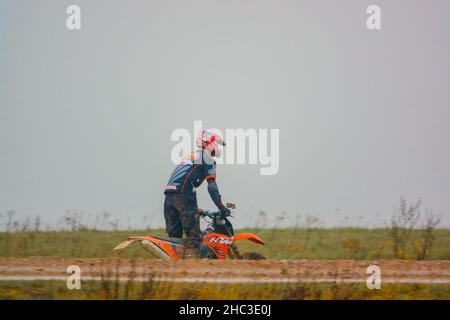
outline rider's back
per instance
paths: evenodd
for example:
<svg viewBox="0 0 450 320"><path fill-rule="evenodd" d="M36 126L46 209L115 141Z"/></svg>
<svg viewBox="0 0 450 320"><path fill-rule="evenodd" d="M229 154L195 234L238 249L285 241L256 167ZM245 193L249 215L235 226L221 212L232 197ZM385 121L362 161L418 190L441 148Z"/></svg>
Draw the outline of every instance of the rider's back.
<svg viewBox="0 0 450 320"><path fill-rule="evenodd" d="M195 193L194 189L202 183L202 181L211 177L215 177L216 173L216 162L204 152L197 150L181 161L175 168L170 177L164 192L166 193L181 193L190 195Z"/></svg>

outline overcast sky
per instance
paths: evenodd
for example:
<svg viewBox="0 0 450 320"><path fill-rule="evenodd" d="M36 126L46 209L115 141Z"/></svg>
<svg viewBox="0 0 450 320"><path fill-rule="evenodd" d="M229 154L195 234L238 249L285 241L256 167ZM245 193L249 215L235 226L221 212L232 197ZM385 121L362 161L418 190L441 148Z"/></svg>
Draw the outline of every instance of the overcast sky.
<svg viewBox="0 0 450 320"><path fill-rule="evenodd" d="M280 170L275 176L261 176L259 165L221 165L218 169L218 184L225 201L236 201L239 210L234 220L236 227L254 224L258 210L265 210L271 222L284 211L288 213L286 224L293 223L296 215L317 214L326 226L340 225L349 216L348 224L383 225L402 196L412 202L422 197L424 207L442 215L442 226L450 227L450 1L318 1L258 0L62 1L0 0L0 213L4 224L7 210L16 210L18 218L39 215L46 221L54 223L69 209L94 214L105 208L120 220L139 224L144 215L152 215L152 225L163 225L163 190L174 165L171 161L171 133L178 128L193 130L194 120L202 120L206 128L280 129ZM381 7L382 30L370 32L366 27L366 7L374 2ZM66 9L71 3L81 6L81 30L69 31L66 27ZM199 189L200 207L213 208L204 186Z"/></svg>

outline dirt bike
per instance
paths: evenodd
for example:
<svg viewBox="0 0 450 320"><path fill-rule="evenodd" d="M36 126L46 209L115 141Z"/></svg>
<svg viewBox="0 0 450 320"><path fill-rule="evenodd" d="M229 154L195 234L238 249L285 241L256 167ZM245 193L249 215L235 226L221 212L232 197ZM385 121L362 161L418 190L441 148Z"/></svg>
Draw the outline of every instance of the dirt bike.
<svg viewBox="0 0 450 320"><path fill-rule="evenodd" d="M231 214L225 215L219 211L215 212L211 211L201 210L198 212L199 218L207 222L207 228L202 231L202 243L198 258L215 259L224 259L228 258L233 259L261 260L266 258L262 255L257 253L251 252L241 254L236 244L238 240L247 239L258 244L265 245L264 241L256 235L249 233L234 234L234 230L232 225L228 218ZM186 253L186 240L181 238L174 238L159 236L130 236L127 241L121 243L112 250L121 250L134 242L139 241L144 248L158 257L165 260L172 261L190 258ZM235 204L227 204L228 208L235 209Z"/></svg>

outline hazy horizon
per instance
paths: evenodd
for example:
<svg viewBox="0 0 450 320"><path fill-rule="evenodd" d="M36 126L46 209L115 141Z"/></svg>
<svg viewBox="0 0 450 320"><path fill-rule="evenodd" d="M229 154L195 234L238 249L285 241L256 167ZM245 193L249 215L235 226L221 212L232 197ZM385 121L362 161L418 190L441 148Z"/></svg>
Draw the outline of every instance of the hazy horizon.
<svg viewBox="0 0 450 320"><path fill-rule="evenodd" d="M317 215L325 227L348 225L384 226L402 197L412 202L422 199L423 209L431 209L443 218L438 227L450 227L450 41L450 2L434 0L432 6L422 1L377 1L382 13L382 30L370 31L366 28L366 9L373 1L357 0L338 2L253 0L247 1L201 0L135 1L75 1L81 9L81 30L70 31L66 27L66 9L72 1L0 1L0 226L5 225L8 210L15 210L19 220L37 216L54 225L70 210L84 212L85 218L106 210L125 225L142 225L145 216L150 216L155 226L163 226L163 191L174 165L171 161L171 133L178 128L193 130L194 120L201 120L206 128L280 129L280 164L278 174L271 176L261 176L258 165L218 165L217 182L225 202L236 202L238 209L234 222L236 228L255 225L259 210L267 211L267 221L273 223L286 211L288 216L280 226L295 226L296 216ZM215 209L203 185L198 191L200 208Z"/></svg>

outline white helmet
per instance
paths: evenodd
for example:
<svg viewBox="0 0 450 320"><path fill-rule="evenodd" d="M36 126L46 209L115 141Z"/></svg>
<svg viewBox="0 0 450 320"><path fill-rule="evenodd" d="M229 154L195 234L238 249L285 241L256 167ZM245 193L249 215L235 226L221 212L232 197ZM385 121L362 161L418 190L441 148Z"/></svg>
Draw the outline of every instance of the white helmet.
<svg viewBox="0 0 450 320"><path fill-rule="evenodd" d="M201 130L197 138L196 143L198 147L207 152L212 156L219 157L221 154L220 150L217 145L221 145L224 146L226 145L223 139L219 134L215 133L210 130Z"/></svg>

